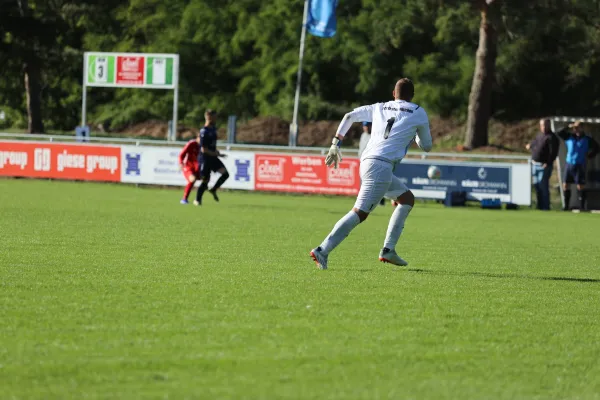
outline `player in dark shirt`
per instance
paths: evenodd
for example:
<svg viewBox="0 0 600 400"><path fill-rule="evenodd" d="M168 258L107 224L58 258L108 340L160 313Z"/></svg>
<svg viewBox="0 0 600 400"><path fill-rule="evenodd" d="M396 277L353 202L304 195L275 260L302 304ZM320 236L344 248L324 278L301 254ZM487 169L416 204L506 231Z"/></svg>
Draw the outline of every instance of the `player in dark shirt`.
<svg viewBox="0 0 600 400"><path fill-rule="evenodd" d="M216 120L216 111L208 109L205 113L205 125L200 131L200 147L203 161L201 171L202 182L198 191L195 205L201 205L203 193L208 187L211 172L217 172L221 175L213 187L209 191L217 203L219 199L216 192L229 177L229 173L219 158L227 156L217 151L217 132L215 124Z"/></svg>
<svg viewBox="0 0 600 400"><path fill-rule="evenodd" d="M188 197L197 179L200 179L200 172L199 157L201 157L200 152L200 133L197 138L188 142L179 154L179 164L187 182L184 192L183 199L179 202L182 204L188 204Z"/></svg>
<svg viewBox="0 0 600 400"><path fill-rule="evenodd" d="M571 196L571 192L568 185L574 183L577 185L579 201L581 209L586 209L585 200L585 193L583 190L586 178L586 167L587 159L595 157L600 150L598 143L591 137L586 135L581 126L583 121L579 120L567 126L573 131L571 132L565 128L558 133L559 137L564 140L567 150L565 173L563 184L565 203L564 211L568 210Z"/></svg>

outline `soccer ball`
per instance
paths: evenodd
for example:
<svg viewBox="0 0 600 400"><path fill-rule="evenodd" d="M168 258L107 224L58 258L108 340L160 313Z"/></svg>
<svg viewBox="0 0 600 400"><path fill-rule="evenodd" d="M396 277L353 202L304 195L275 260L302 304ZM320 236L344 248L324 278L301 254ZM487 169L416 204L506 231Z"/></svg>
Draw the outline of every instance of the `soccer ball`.
<svg viewBox="0 0 600 400"><path fill-rule="evenodd" d="M441 171L439 167L435 166L430 166L428 169L427 174L430 179L439 179L441 176Z"/></svg>

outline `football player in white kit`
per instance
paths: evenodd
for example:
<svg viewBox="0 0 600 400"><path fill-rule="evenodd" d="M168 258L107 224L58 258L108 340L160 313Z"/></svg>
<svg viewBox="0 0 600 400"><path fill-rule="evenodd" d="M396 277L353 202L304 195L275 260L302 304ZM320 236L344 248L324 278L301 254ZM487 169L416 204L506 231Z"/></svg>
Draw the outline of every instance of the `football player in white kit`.
<svg viewBox="0 0 600 400"><path fill-rule="evenodd" d="M405 156L414 139L422 150L429 152L432 147L432 141L427 113L419 106L411 102L414 95L414 86L411 80L404 78L396 83L393 94L395 100L360 107L345 115L338 128L325 161L327 166L337 167L342 158L340 147L343 138L354 122L365 121L372 122L371 137L361 157L360 167L361 187L353 209L338 221L331 232L320 245L310 252L312 258L320 269L327 269L328 257L331 251L341 243L357 225L364 221L384 196L395 200L398 204L391 217L383 247L379 255L379 261L404 266L409 264L396 253L395 248L403 229L405 221L414 204L414 195L393 173L394 168Z"/></svg>

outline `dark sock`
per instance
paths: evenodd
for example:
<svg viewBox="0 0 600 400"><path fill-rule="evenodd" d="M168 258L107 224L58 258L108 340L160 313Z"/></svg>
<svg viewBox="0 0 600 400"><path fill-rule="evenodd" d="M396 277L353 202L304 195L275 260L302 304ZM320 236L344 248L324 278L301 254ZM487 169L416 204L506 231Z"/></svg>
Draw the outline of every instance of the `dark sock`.
<svg viewBox="0 0 600 400"><path fill-rule="evenodd" d="M202 197L204 192L208 187L208 183L203 181L198 189L198 190L196 198L197 201L200 202L202 201Z"/></svg>
<svg viewBox="0 0 600 400"><path fill-rule="evenodd" d="M227 171L225 171L225 173L221 175L215 184L211 191L215 191L220 188L225 181L229 178L229 175Z"/></svg>
<svg viewBox="0 0 600 400"><path fill-rule="evenodd" d="M571 191L569 190L565 190L564 193L565 206L564 207L565 210L568 210L570 207Z"/></svg>

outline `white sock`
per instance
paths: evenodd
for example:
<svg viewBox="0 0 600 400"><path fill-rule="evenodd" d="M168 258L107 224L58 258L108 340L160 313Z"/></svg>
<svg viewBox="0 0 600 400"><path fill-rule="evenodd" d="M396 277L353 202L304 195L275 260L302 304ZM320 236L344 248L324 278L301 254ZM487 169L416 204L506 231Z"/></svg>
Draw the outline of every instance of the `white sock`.
<svg viewBox="0 0 600 400"><path fill-rule="evenodd" d="M322 243L320 246L323 253L327 255L345 239L349 234L360 222L358 215L354 211L350 211L350 212L340 219L336 224L331 232Z"/></svg>
<svg viewBox="0 0 600 400"><path fill-rule="evenodd" d="M395 209L390 219L386 236L384 244L384 248L387 248L391 250L394 250L397 243L403 230L405 221L408 215L412 209L412 206L408 205L400 204Z"/></svg>

